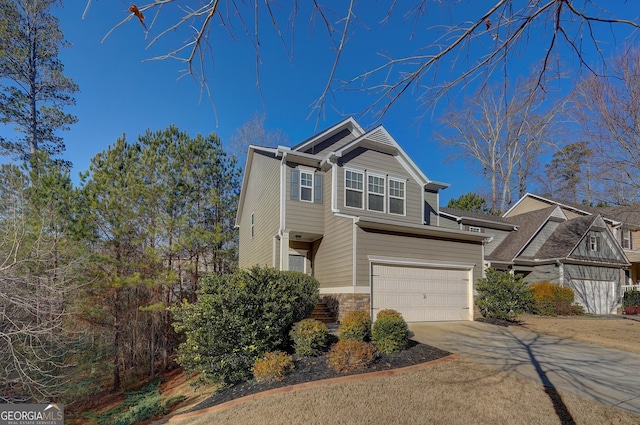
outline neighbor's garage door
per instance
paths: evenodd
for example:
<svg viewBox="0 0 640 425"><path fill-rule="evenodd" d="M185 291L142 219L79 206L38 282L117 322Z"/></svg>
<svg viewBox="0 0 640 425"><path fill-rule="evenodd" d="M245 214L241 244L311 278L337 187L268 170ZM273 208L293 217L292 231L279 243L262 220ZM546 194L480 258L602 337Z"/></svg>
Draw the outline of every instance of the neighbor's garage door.
<svg viewBox="0 0 640 425"><path fill-rule="evenodd" d="M615 288L616 284L612 281L584 280L572 279L570 285L574 290L576 302L584 307L586 312L592 314L611 314L616 308L618 303Z"/></svg>
<svg viewBox="0 0 640 425"><path fill-rule="evenodd" d="M394 309L401 313L407 322L428 321L438 321L471 320L471 274L470 270L424 267L410 267L394 265L374 265L372 269L372 306L374 318L380 309Z"/></svg>

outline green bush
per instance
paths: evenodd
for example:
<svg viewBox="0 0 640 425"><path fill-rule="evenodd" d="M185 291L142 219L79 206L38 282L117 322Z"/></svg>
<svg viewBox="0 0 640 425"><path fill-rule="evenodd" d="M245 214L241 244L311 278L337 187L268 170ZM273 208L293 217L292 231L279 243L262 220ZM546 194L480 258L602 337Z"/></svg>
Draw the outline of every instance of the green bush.
<svg viewBox="0 0 640 425"><path fill-rule="evenodd" d="M506 320L511 320L517 315L531 310L533 303L532 293L530 287L524 283L521 276L515 276L508 272L495 270L490 268L486 270L486 274L484 278L479 279L476 286L477 296L475 302L479 308L482 315L489 318L494 318Z"/></svg>
<svg viewBox="0 0 640 425"><path fill-rule="evenodd" d="M631 306L640 306L640 291L635 288L633 288L633 289L625 291L623 295L623 308L625 308Z"/></svg>
<svg viewBox="0 0 640 425"><path fill-rule="evenodd" d="M290 336L294 343L295 352L298 356L305 357L317 356L327 349L328 327L323 323L314 319L304 319L294 325L290 332Z"/></svg>
<svg viewBox="0 0 640 425"><path fill-rule="evenodd" d="M348 372L361 370L365 369L374 362L377 356L376 349L372 344L353 339L345 339L337 342L329 352L327 364L337 372Z"/></svg>
<svg viewBox="0 0 640 425"><path fill-rule="evenodd" d="M534 301L533 306L533 313L546 316L567 315L577 315L585 313L582 307L574 304L575 295L573 289L554 284L547 282L541 282L531 285L531 288Z"/></svg>
<svg viewBox="0 0 640 425"><path fill-rule="evenodd" d="M266 353L254 363L253 372L254 379L259 382L270 382L283 380L285 375L291 371L294 367L292 356L280 351L276 351Z"/></svg>
<svg viewBox="0 0 640 425"><path fill-rule="evenodd" d="M203 380L209 382L235 383L249 378L255 360L267 352L285 348L289 345L288 333L294 323L306 318L311 314L319 295L319 284L313 277L297 272L281 272L271 268L254 267L248 270L240 270L231 275L211 276L201 280L196 304L185 303L172 309L176 331L185 334L185 341L178 348L178 361L187 371L200 371Z"/></svg>
<svg viewBox="0 0 640 425"><path fill-rule="evenodd" d="M373 323L372 330L372 341L378 351L387 354L392 354L400 352L406 348L408 341L409 330L406 322L402 317L392 316L384 316L380 319L379 314L377 320Z"/></svg>
<svg viewBox="0 0 640 425"><path fill-rule="evenodd" d="M383 309L378 312L376 316L376 319L380 319L390 317L398 317L402 318L402 314L397 311L392 309Z"/></svg>
<svg viewBox="0 0 640 425"><path fill-rule="evenodd" d="M354 339L360 341L370 341L371 335L371 321L369 313L363 310L353 310L346 313L345 316L341 322L338 330L339 334L339 339Z"/></svg>

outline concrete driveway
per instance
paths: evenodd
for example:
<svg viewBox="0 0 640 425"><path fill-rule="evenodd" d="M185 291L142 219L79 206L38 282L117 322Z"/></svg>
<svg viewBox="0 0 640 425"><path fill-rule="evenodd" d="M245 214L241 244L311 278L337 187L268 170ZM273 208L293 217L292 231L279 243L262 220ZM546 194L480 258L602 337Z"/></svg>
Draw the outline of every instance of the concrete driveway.
<svg viewBox="0 0 640 425"><path fill-rule="evenodd" d="M414 335L414 340L452 352L457 353L500 370L517 374L540 383L546 386L557 410L562 410L562 401L560 396L554 389L564 390L580 396L640 414L640 355L559 338L534 333L511 327L507 328L478 322L439 322L437 323L411 323L410 328Z"/></svg>

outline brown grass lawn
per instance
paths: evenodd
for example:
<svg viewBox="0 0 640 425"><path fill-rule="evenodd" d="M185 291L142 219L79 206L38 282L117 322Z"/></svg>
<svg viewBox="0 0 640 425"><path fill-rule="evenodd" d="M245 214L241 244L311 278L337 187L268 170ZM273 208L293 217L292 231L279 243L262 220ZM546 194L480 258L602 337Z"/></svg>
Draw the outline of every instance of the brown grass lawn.
<svg viewBox="0 0 640 425"><path fill-rule="evenodd" d="M519 318L523 323L525 329L535 332L602 346L640 354L640 321L620 318L602 318L590 316L552 317L542 317L530 315L524 315Z"/></svg>
<svg viewBox="0 0 640 425"><path fill-rule="evenodd" d="M564 392L550 394L539 384L495 370L465 358L438 363L419 371L392 376L367 379L278 394L247 402L216 412L211 412L188 418L175 417L169 423L184 425L209 424L335 424L458 424L462 423L489 424L640 424L640 416ZM525 316L521 318L527 329L547 334L639 353L639 349L632 343L640 340L640 322L618 319L578 318L542 318Z"/></svg>
<svg viewBox="0 0 640 425"><path fill-rule="evenodd" d="M636 424L640 423L640 416L578 397L568 393L562 393L561 398L567 411L560 417L544 387L527 380L505 373L463 358L436 364L420 371L388 377L370 379L279 394L243 403L218 412L208 413L182 420L176 417L169 423L183 425L226 424L450 424L470 423L475 424Z"/></svg>

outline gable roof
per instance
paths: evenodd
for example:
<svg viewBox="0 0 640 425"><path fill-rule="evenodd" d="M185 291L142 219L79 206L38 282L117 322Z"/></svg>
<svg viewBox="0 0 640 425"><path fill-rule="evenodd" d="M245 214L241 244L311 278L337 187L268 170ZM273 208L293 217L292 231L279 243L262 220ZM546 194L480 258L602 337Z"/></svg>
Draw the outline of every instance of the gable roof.
<svg viewBox="0 0 640 425"><path fill-rule="evenodd" d="M602 213L602 208L588 206L574 203L569 201L559 200L530 193L527 193L519 199L516 203L503 214L503 217L510 217L510 213L514 211L521 203L525 202L526 198L531 198L549 205L556 205L580 215L602 215L605 220L615 225L617 220L611 218L607 215Z"/></svg>
<svg viewBox="0 0 640 425"><path fill-rule="evenodd" d="M353 117L350 117L314 135L291 148L292 151L304 152L307 153L314 154L323 149L322 145L328 141L333 142L336 138L339 140L346 136L347 133L352 133L356 138L365 133L364 129L357 123Z"/></svg>
<svg viewBox="0 0 640 425"><path fill-rule="evenodd" d="M624 223L627 227L640 228L640 203L633 203L633 204L610 207L601 207L597 208L598 212L604 217Z"/></svg>
<svg viewBox="0 0 640 425"><path fill-rule="evenodd" d="M439 211L442 216L446 216L464 224L477 224L480 226L492 227L500 229L507 229L512 230L516 228L517 226L507 219L503 217L499 216L476 212L445 207L440 207Z"/></svg>
<svg viewBox="0 0 640 425"><path fill-rule="evenodd" d="M547 221L553 214L557 215L560 208L557 206L551 206L544 209L533 211L508 218L508 221L517 226L517 231L511 232L490 255L486 255L488 260L496 262L511 263L529 243Z"/></svg>
<svg viewBox="0 0 640 425"><path fill-rule="evenodd" d="M435 181L429 179L395 140L382 125L381 125L347 143L338 149L332 152L329 156L334 156L338 158L346 155L350 152L357 148L362 147L368 148L395 155L400 163L415 180L426 188L435 189L444 189L450 186L449 184Z"/></svg>
<svg viewBox="0 0 640 425"><path fill-rule="evenodd" d="M580 242L596 220L601 217L597 216L586 216L564 221L558 227L541 247L534 256L537 260L550 259L565 258L569 256Z"/></svg>

